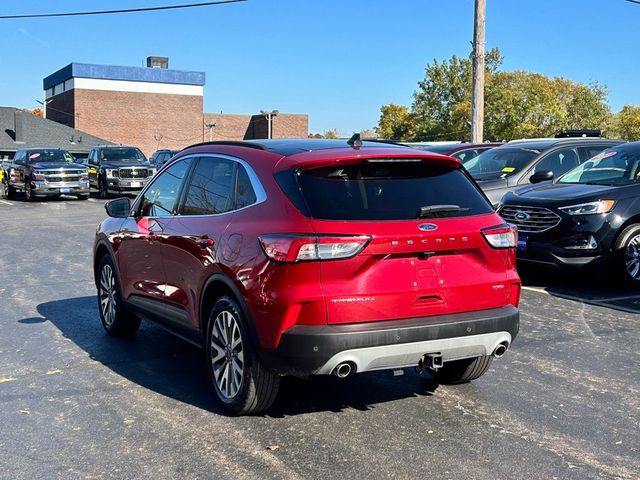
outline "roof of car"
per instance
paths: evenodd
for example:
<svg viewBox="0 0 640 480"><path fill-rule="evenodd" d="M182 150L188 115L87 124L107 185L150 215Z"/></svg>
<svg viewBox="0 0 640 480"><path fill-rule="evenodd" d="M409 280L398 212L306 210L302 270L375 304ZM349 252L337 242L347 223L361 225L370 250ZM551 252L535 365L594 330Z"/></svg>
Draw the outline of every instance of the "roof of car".
<svg viewBox="0 0 640 480"><path fill-rule="evenodd" d="M191 146L191 147L211 145L220 145L241 146L263 150L278 154L284 156L290 156L301 153L321 150L353 148L347 143L347 139L265 139L261 140L231 141L219 141L207 142ZM373 148L396 149L404 151L411 150L411 148L391 142L372 141L364 140L360 148Z"/></svg>
<svg viewBox="0 0 640 480"><path fill-rule="evenodd" d="M579 144L600 143L607 143L614 144L621 141L597 137L570 137L566 138L533 139L529 140L525 139L512 141L496 148L514 148L531 149L543 151L558 145L575 143Z"/></svg>

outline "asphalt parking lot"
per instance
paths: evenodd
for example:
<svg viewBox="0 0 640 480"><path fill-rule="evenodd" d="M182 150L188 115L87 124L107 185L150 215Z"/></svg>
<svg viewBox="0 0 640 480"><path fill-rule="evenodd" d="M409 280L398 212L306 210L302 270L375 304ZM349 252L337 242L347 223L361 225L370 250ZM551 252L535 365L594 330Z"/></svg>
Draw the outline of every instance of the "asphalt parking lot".
<svg viewBox="0 0 640 480"><path fill-rule="evenodd" d="M265 416L236 418L225 415L210 392L202 352L147 322L132 340L110 339L100 326L91 269L91 248L96 223L104 216L103 201L94 198L83 202L72 199L44 202L0 201L0 478L15 479L51 478L436 478L440 479L511 478L545 479L640 478L640 290L621 285L606 272L566 275L553 271L525 271L522 302L521 332L511 350L483 377L470 384L452 387L436 385L429 376L407 369L402 377L386 372L362 374L343 380L335 378L287 379L275 405Z"/></svg>

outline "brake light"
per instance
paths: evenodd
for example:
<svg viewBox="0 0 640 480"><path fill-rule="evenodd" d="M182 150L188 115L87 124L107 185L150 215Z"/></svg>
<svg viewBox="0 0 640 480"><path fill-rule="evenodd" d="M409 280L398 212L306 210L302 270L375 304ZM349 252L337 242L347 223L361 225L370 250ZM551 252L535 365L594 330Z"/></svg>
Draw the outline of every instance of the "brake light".
<svg viewBox="0 0 640 480"><path fill-rule="evenodd" d="M492 227L481 230L484 237L491 247L500 249L511 248L515 248L517 243L517 229L516 225L506 224L501 226Z"/></svg>
<svg viewBox="0 0 640 480"><path fill-rule="evenodd" d="M259 236L259 241L262 248L267 257L275 262L291 263L307 261L329 260L350 258L360 253L371 240L370 236L359 235L322 236L299 234L275 234Z"/></svg>

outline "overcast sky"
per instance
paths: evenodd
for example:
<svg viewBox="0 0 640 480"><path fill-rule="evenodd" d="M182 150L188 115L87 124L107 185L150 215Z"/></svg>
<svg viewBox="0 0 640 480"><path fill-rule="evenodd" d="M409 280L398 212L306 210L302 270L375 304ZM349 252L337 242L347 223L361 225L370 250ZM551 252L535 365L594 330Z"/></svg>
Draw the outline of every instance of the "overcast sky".
<svg viewBox="0 0 640 480"><path fill-rule="evenodd" d="M376 125L381 104L392 103L408 104L427 63L453 55L468 55L471 47L473 0L250 0L243 3L186 10L103 16L16 20L0 20L1 43L0 60L0 105L34 108L43 97L42 78L71 62L142 66L147 55L169 56L171 68L206 71L205 111L248 114L267 109L309 114L312 133L336 127L344 135ZM487 0L487 48L499 47L505 56L505 70L522 69L584 82L596 81L608 86L610 103L615 112L626 103L640 104L640 90L637 86L640 61L640 6L623 0ZM188 0L56 0L1 0L0 15L178 4Z"/></svg>

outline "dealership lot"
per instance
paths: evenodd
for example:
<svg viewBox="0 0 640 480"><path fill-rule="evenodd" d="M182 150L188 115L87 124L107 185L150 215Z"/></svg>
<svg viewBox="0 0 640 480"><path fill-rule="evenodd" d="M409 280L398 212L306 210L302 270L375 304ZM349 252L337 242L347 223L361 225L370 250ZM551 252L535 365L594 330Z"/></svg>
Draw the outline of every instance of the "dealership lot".
<svg viewBox="0 0 640 480"><path fill-rule="evenodd" d="M0 436L0 478L323 478L348 477L443 478L637 478L640 470L640 292L614 281L604 273L564 275L554 271L524 271L520 334L509 353L474 383L455 387L441 386L407 368L401 377L387 372L360 374L342 381L335 378L287 379L275 405L265 416L237 418L227 416L214 400L200 351L147 322L132 340L108 338L100 325L92 280L91 251L95 224L104 216L103 201L93 198L86 203L72 199L27 204L20 199L0 201Z"/></svg>

